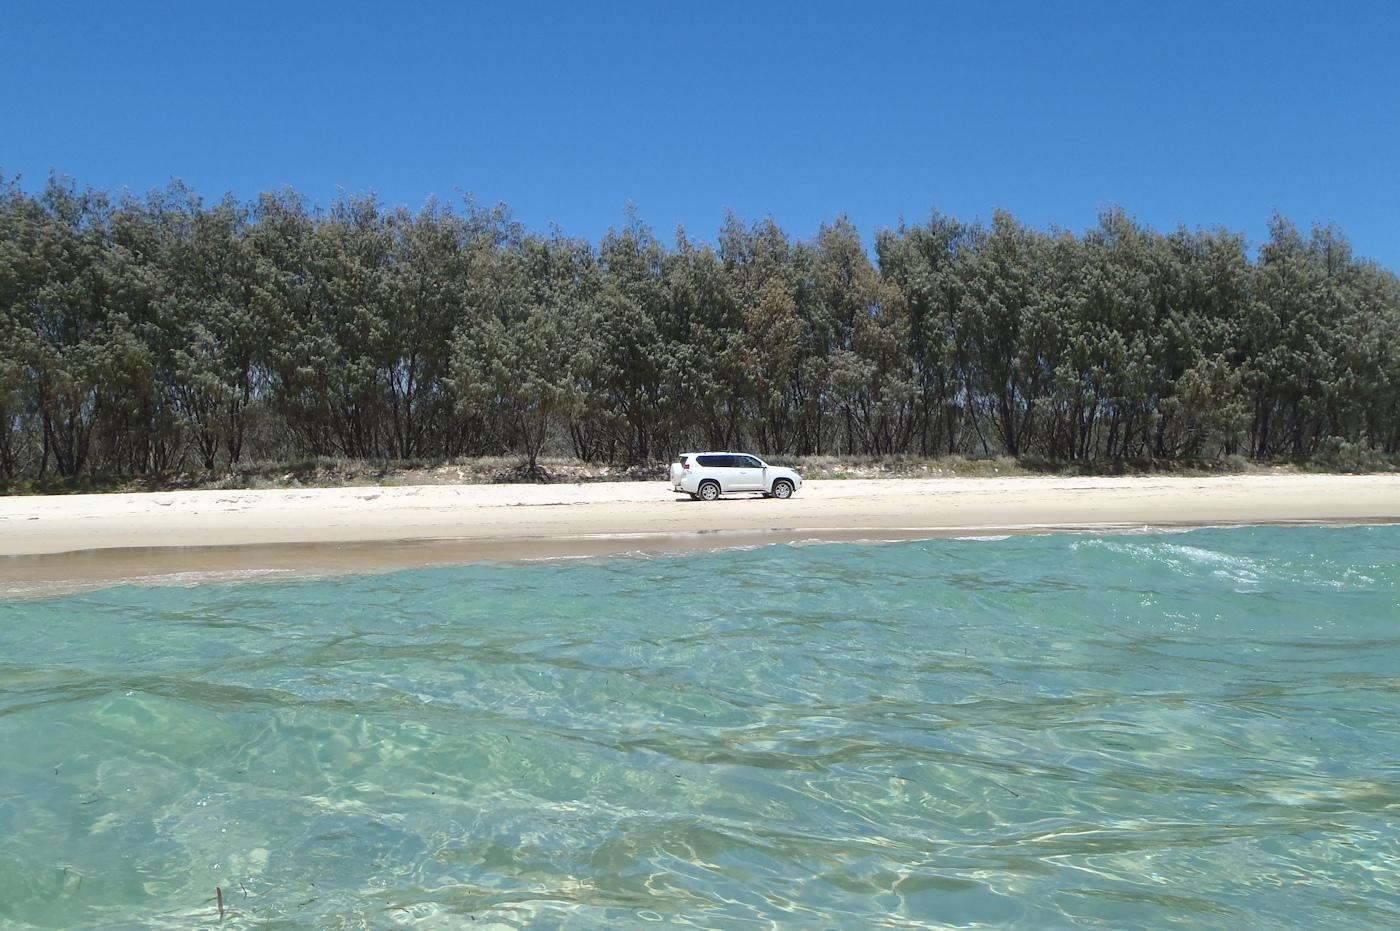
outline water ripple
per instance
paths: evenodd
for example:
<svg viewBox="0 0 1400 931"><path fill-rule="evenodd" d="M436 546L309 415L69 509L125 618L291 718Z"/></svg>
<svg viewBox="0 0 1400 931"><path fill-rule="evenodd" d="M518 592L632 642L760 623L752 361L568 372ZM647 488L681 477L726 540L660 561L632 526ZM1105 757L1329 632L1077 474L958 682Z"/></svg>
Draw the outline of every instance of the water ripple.
<svg viewBox="0 0 1400 931"><path fill-rule="evenodd" d="M0 606L0 928L215 926L215 885L225 896L225 927L923 927L1397 926L1400 912L1400 528L1221 530L1125 537L1051 536L897 544L775 547L729 553L422 570L367 577L112 589Z"/></svg>

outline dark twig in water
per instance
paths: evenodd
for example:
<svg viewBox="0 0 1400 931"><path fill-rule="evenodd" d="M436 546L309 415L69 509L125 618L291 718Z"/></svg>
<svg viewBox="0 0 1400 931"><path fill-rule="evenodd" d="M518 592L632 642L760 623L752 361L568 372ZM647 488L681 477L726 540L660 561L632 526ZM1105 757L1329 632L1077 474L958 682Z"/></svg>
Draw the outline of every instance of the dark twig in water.
<svg viewBox="0 0 1400 931"><path fill-rule="evenodd" d="M243 882L239 880L240 889L241 889L246 900L248 896L248 892Z"/></svg>
<svg viewBox="0 0 1400 931"><path fill-rule="evenodd" d="M995 780L988 780L1010 794L1010 795L1019 798L1020 794L999 782Z"/></svg>
<svg viewBox="0 0 1400 931"><path fill-rule="evenodd" d="M224 921L225 910L223 902L223 897L221 888L216 885L216 897L218 908L220 924Z"/></svg>

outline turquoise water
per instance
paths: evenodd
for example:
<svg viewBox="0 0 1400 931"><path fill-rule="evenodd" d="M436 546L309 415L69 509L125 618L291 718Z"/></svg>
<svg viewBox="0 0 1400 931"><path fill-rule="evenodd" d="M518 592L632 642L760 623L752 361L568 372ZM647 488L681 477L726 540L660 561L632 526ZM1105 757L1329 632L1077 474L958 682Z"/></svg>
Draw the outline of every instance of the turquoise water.
<svg viewBox="0 0 1400 931"><path fill-rule="evenodd" d="M697 927L1185 927L1400 926L1400 526L1338 529L1255 528L1170 534L764 548L741 552L421 570L367 577L162 588L118 587L71 597L0 603L0 928L216 927L215 886L225 893L224 928Z"/></svg>

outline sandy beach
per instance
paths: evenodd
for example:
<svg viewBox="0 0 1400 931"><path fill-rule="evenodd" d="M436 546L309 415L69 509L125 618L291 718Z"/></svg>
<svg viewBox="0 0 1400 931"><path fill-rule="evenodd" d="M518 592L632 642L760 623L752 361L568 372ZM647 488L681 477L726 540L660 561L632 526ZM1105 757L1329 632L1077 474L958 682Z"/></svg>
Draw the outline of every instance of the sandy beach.
<svg viewBox="0 0 1400 931"><path fill-rule="evenodd" d="M1400 475L1349 476L1281 474L1215 477L1130 477L811 481L789 502L740 495L707 505L673 493L665 482L556 485L481 485L140 493L0 498L0 589L14 593L60 582L319 569L372 570L426 564L677 550L813 540L891 540L978 534L1287 522L1388 522L1400 520Z"/></svg>

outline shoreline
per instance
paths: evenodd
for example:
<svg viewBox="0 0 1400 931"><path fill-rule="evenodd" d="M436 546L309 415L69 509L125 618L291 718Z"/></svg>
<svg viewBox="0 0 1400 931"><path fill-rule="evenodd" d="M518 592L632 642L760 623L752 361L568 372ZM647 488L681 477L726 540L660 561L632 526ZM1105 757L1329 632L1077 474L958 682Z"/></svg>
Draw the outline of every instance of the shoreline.
<svg viewBox="0 0 1400 931"><path fill-rule="evenodd" d="M0 498L0 597L22 597L132 581L159 585L215 577L388 571L419 566L698 551L805 542L887 542L945 537L1056 532L1115 532L1263 524L1371 524L1400 522L1400 475L1281 475L1208 477L1145 477L833 480L810 481L788 502L739 495L706 505L672 493L665 482L521 486L416 486L250 491L194 491Z"/></svg>
<svg viewBox="0 0 1400 931"><path fill-rule="evenodd" d="M0 601L61 596L120 585L168 586L324 578L476 564L525 565L567 560L675 556L771 546L799 546L849 543L875 545L935 540L998 541L1011 537L1055 534L1145 535L1258 526L1287 527L1348 527L1389 525L1400 519L1294 520L1227 523L1093 524L919 528L894 528L877 538L860 531L829 530L797 534L774 531L715 531L684 535L619 535L567 538L525 538L514 540L393 540L339 544L312 543L110 548L35 555L0 556Z"/></svg>

